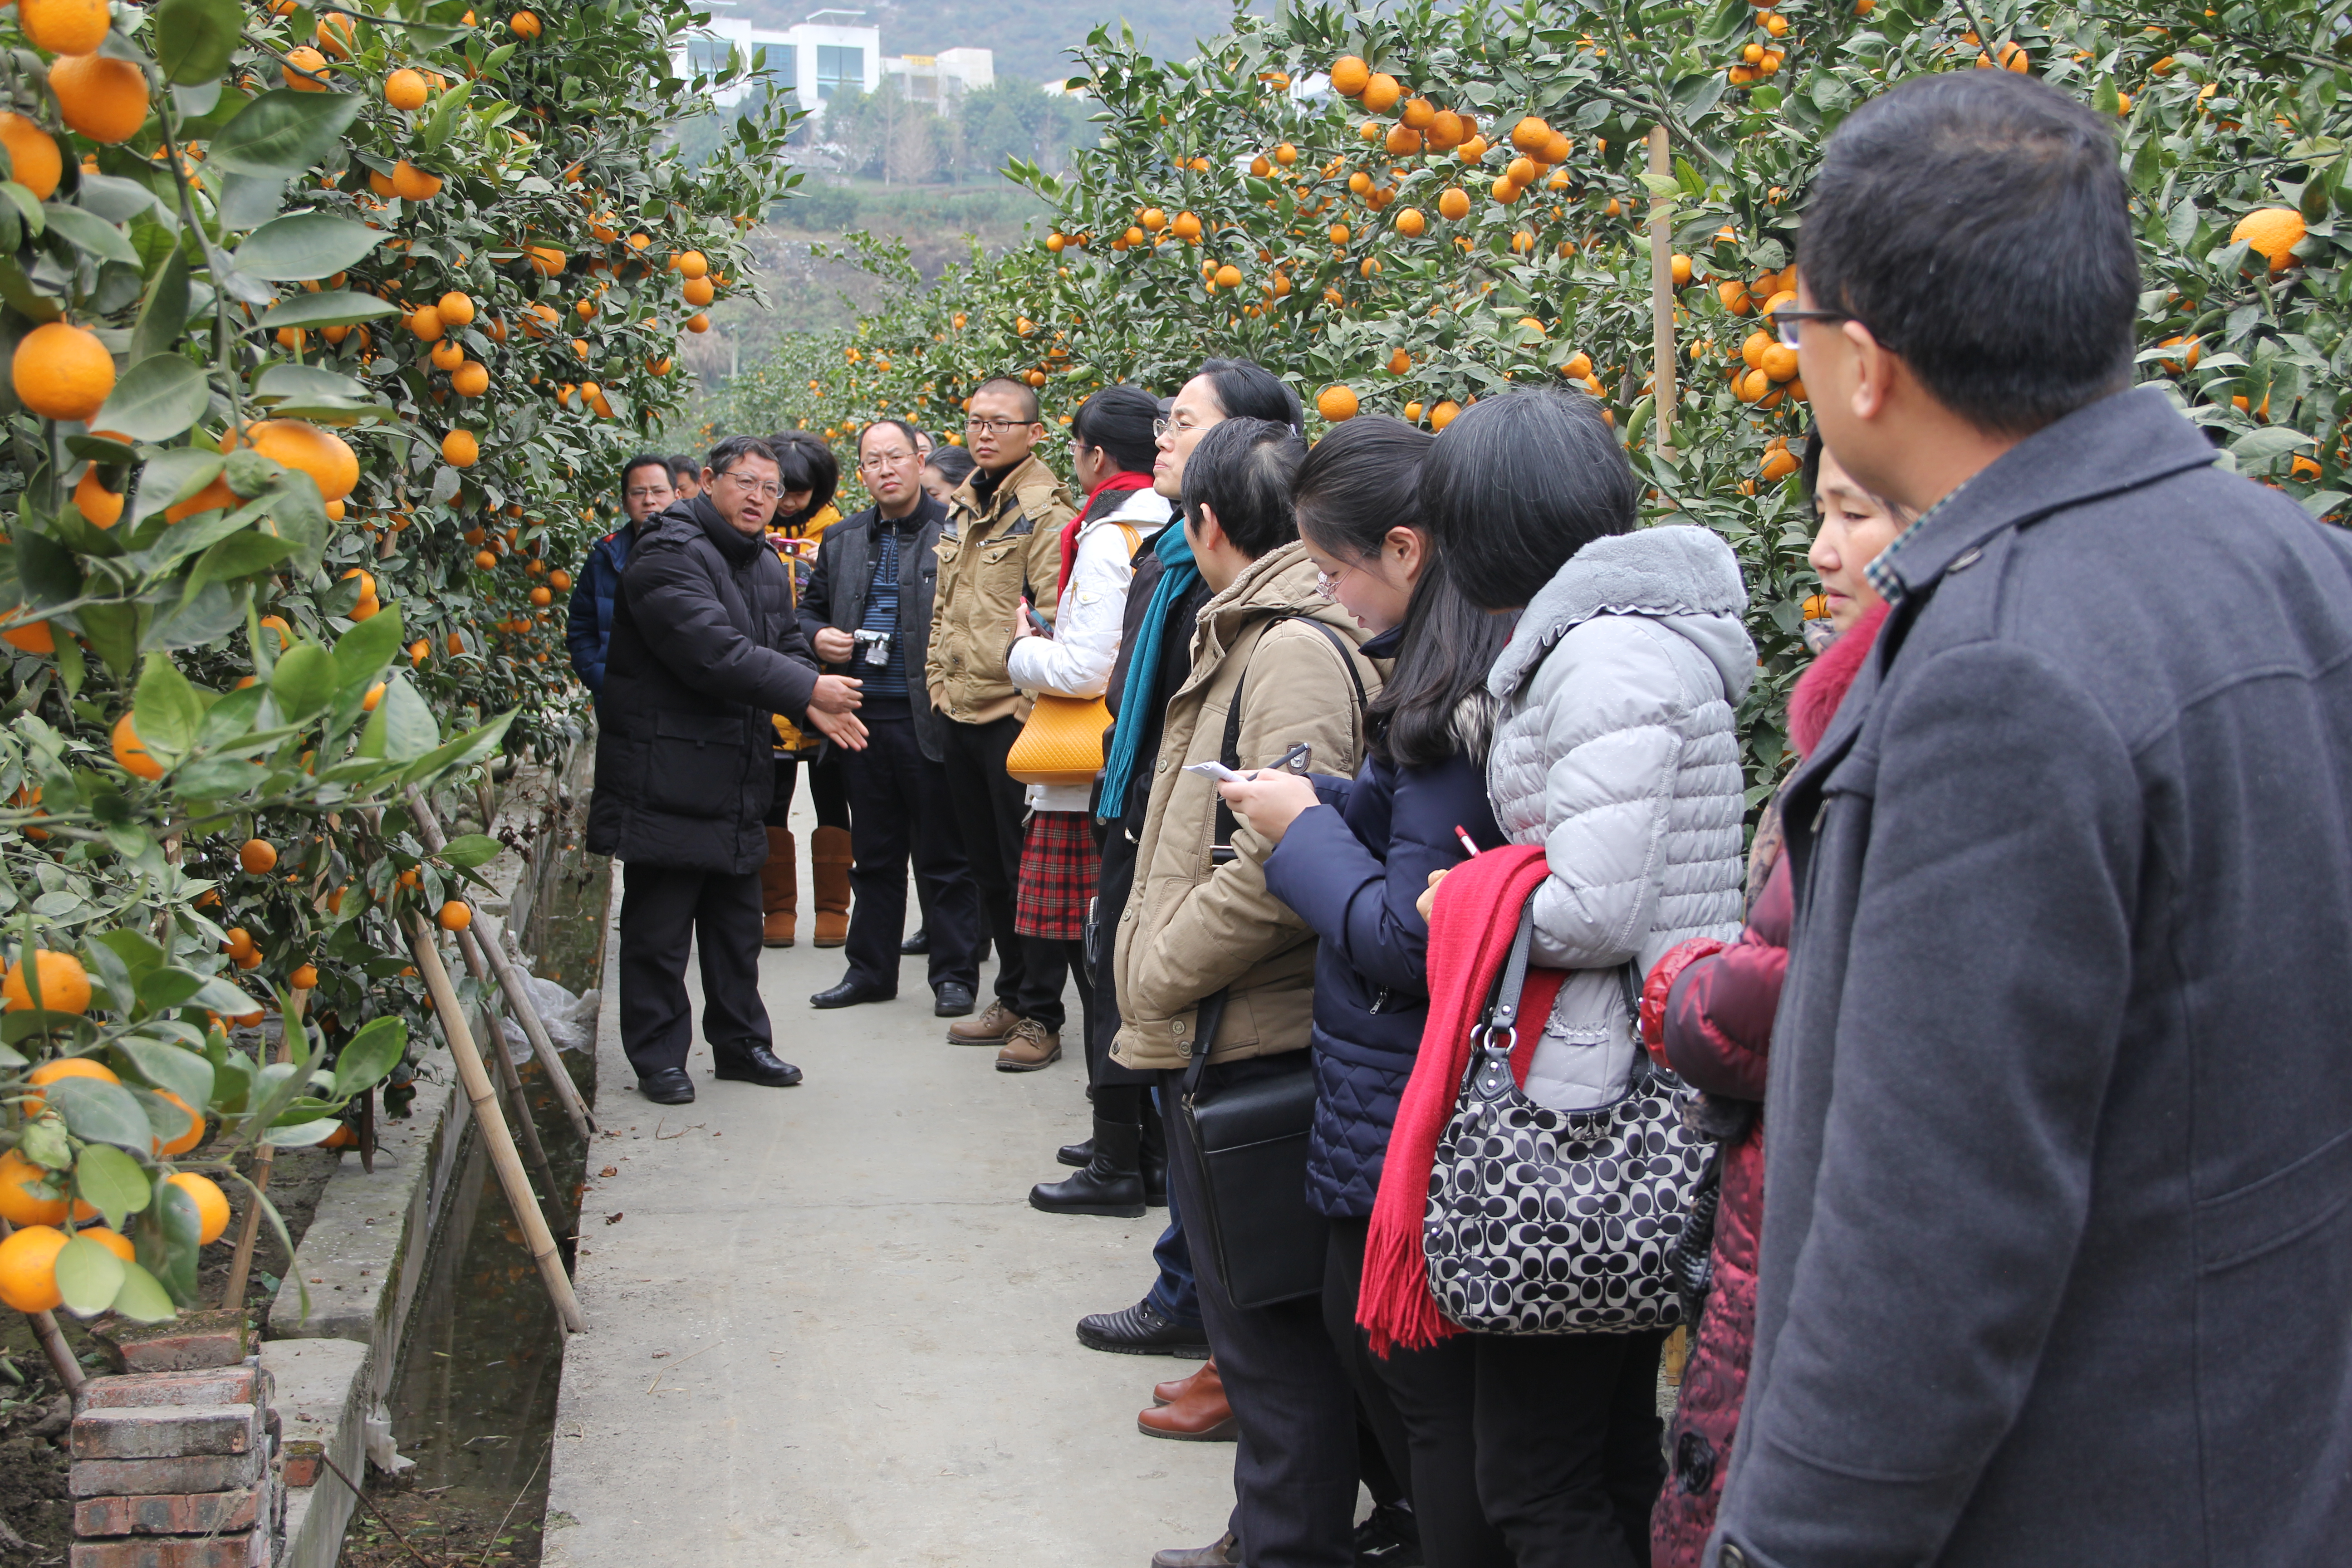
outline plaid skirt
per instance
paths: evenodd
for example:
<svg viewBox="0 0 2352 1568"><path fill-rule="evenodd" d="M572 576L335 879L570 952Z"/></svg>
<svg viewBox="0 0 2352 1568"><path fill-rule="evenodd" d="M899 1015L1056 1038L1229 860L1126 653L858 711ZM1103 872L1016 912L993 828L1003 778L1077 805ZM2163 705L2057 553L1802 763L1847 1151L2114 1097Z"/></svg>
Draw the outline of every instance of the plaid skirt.
<svg viewBox="0 0 2352 1568"><path fill-rule="evenodd" d="M1099 872L1099 853L1087 813L1036 811L1029 820L1021 858L1014 926L1016 934L1051 940L1082 940L1087 903L1096 896Z"/></svg>

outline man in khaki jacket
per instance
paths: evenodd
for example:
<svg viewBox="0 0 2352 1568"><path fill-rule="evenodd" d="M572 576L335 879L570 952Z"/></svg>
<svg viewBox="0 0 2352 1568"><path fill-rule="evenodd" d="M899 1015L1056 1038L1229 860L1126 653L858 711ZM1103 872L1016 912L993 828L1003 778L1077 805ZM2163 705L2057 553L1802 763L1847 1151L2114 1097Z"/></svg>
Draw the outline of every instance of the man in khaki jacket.
<svg viewBox="0 0 2352 1568"><path fill-rule="evenodd" d="M1019 381L997 378L976 389L968 410L967 441L977 466L949 500L949 519L937 547L940 563L925 675L932 704L941 719L951 801L979 896L983 923L999 956L994 998L982 1015L950 1026L950 1043L1000 1047L1000 1070L1033 1070L1059 1058L1067 962L1060 942L1016 936L1013 927L1026 811L1025 786L1011 778L1004 764L1031 705L1007 678L1006 657L1025 601L1050 621L1057 601L1061 531L1076 513L1067 491L1033 450L1045 433L1035 393Z"/></svg>
<svg viewBox="0 0 2352 1568"><path fill-rule="evenodd" d="M1184 768L1218 760L1243 773L1274 764L1302 742L1311 747L1310 771L1352 777L1366 746L1364 702L1382 683L1381 667L1355 652L1364 630L1320 589L1319 573L1298 542L1289 496L1304 447L1288 426L1235 417L1211 426L1185 462L1183 483L1186 537L1213 596L1198 614L1191 673L1170 700L1139 845L1135 887L1117 931L1115 963L1121 1025L1112 1056L1126 1067L1160 1071L1160 1095L1172 1115L1195 1053L1210 1053L1198 1090L1204 1098L1257 1077L1296 1069L1310 1040L1316 941L1305 921L1267 890L1263 865L1273 846L1244 826L1221 847L1215 780ZM1313 1296L1250 1309L1235 1305L1211 1247L1192 1253L1207 1333L1241 1436L1235 1457L1233 1537L1202 1552L1162 1553L1162 1560L1304 1568L1349 1563L1358 1473L1354 1398ZM1171 1181L1190 1230L1208 1203L1189 1140L1171 1130ZM1212 1038L1202 1039L1201 1004L1220 991L1225 998ZM1304 1205L1304 1190L1265 1200ZM1221 756L1237 705L1232 754Z"/></svg>

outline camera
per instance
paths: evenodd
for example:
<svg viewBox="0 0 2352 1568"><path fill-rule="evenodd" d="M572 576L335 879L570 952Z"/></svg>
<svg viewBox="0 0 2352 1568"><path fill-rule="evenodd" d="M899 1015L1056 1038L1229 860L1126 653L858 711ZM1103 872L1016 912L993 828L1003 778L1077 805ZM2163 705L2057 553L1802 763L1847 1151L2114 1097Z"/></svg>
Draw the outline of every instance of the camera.
<svg viewBox="0 0 2352 1568"><path fill-rule="evenodd" d="M851 664L866 664L879 669L887 666L893 633L861 628L852 631L854 646Z"/></svg>

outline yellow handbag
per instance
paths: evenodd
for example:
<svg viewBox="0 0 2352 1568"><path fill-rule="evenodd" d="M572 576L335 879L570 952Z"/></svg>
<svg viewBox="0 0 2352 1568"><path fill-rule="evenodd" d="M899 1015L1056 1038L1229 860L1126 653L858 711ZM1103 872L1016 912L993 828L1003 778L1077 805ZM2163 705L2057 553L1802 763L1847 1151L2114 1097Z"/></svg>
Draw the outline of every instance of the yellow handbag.
<svg viewBox="0 0 2352 1568"><path fill-rule="evenodd" d="M1104 735L1113 721L1105 698L1081 699L1040 692L1034 699L1033 710L1007 757L1008 774L1017 782L1045 785L1082 786L1090 784L1105 765ZM1118 524L1129 542L1130 556L1139 543L1140 534L1125 523Z"/></svg>

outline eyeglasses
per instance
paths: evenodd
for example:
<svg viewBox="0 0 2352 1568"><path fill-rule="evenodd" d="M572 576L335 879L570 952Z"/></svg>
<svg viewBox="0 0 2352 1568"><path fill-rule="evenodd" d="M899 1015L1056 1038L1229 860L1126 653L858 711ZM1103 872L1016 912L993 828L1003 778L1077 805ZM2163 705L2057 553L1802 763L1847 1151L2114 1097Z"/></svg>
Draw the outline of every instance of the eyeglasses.
<svg viewBox="0 0 2352 1568"><path fill-rule="evenodd" d="M1801 348L1801 330L1803 322L1810 320L1826 322L1846 321L1856 319L1845 313L1825 310L1805 310L1785 306L1772 312L1774 326L1780 343L1790 348Z"/></svg>
<svg viewBox="0 0 2352 1568"><path fill-rule="evenodd" d="M1326 600L1334 599L1339 586L1347 576L1359 568L1351 563L1338 574L1318 572L1316 586L1317 593Z"/></svg>
<svg viewBox="0 0 2352 1568"><path fill-rule="evenodd" d="M968 433L976 434L992 431L1000 435L1006 435L1017 429L1036 426L1037 421L1007 418L995 419L974 416L967 419L965 426Z"/></svg>
<svg viewBox="0 0 2352 1568"><path fill-rule="evenodd" d="M731 469L716 477L754 497L772 500L781 499L783 492L778 484L754 481Z"/></svg>
<svg viewBox="0 0 2352 1568"><path fill-rule="evenodd" d="M626 499L641 500L649 500L674 493L672 487L631 487L624 492Z"/></svg>
<svg viewBox="0 0 2352 1568"><path fill-rule="evenodd" d="M862 460L858 466L862 470L872 471L896 467L915 459L918 454L910 451L899 450L874 454Z"/></svg>
<svg viewBox="0 0 2352 1568"><path fill-rule="evenodd" d="M1189 431L1201 427L1201 421L1193 420L1180 424L1170 416L1160 416L1153 421L1152 429L1155 441L1165 437L1171 434Z"/></svg>

